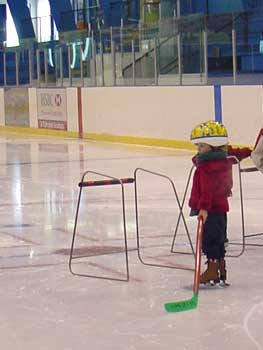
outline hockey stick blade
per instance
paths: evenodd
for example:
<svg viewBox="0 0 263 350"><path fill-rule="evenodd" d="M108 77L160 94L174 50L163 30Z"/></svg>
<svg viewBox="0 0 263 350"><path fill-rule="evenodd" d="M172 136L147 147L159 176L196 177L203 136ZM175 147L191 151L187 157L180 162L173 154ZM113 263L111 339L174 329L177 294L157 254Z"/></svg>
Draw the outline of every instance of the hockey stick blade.
<svg viewBox="0 0 263 350"><path fill-rule="evenodd" d="M165 306L165 310L170 313L180 312L185 311L191 310L196 308L198 303L198 293L194 293L193 297L191 299L187 299L182 301L166 303Z"/></svg>
<svg viewBox="0 0 263 350"><path fill-rule="evenodd" d="M184 311L191 310L196 308L198 303L198 296L200 280L200 274L201 252L201 246L204 220L202 216L198 219L198 227L197 232L196 247L195 268L193 294L192 298L180 301L167 303L164 306L166 311L171 313Z"/></svg>

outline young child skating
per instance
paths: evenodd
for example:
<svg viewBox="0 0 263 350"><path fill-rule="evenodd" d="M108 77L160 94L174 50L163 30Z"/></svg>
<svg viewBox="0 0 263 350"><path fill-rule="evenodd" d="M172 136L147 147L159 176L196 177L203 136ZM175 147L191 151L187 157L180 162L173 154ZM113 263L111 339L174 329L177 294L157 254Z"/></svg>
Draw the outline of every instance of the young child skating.
<svg viewBox="0 0 263 350"><path fill-rule="evenodd" d="M204 220L204 225L202 247L203 252L207 258L207 270L200 275L200 283L204 284L208 283L212 284L221 283L225 284L226 279L225 248L225 244L227 232L227 213L229 210L228 197L230 197L233 184L232 175L232 166L235 162L235 159L227 158L227 156L234 156L240 160L249 157L251 153L250 148L234 148L228 145L228 137L226 128L220 123L213 121L208 121L204 123L196 126L191 133L191 140L197 147L197 153L193 158L193 162L196 166L189 204L191 211L191 215L195 215L202 216Z"/></svg>

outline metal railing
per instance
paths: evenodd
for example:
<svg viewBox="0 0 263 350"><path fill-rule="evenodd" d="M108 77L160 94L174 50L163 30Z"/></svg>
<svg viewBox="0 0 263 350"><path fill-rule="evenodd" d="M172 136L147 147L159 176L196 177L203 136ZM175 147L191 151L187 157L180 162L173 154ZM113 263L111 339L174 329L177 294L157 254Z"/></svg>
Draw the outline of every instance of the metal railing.
<svg viewBox="0 0 263 350"><path fill-rule="evenodd" d="M260 50L261 33L245 31L247 25L247 18L251 16L250 20L256 20L251 13L241 13L212 16L204 16L196 15L178 18L174 17L161 20L151 26L140 23L103 30L91 31L89 25L87 30L60 34L60 41L53 41L40 44L35 49L35 44L6 49L0 51L0 86L18 86L23 85L43 87L52 86L117 86L211 84L220 83L224 84L255 83L262 82L263 66L263 57ZM259 22L263 20L258 18Z"/></svg>

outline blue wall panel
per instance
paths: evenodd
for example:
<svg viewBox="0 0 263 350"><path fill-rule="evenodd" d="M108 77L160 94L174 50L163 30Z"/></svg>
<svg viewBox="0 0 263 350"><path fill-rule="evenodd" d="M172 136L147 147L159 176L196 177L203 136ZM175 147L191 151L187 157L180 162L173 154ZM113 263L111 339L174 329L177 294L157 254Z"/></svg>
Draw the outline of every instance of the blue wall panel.
<svg viewBox="0 0 263 350"><path fill-rule="evenodd" d="M3 42L6 41L6 5L4 4L0 4L0 44L1 46Z"/></svg>
<svg viewBox="0 0 263 350"><path fill-rule="evenodd" d="M234 12L240 12L244 11L243 0L219 0L221 1L215 0L210 0L208 3L208 8L209 6L208 12L211 14L215 13Z"/></svg>
<svg viewBox="0 0 263 350"><path fill-rule="evenodd" d="M133 20L139 20L139 1L135 0L131 0L130 3L130 18Z"/></svg>
<svg viewBox="0 0 263 350"><path fill-rule="evenodd" d="M111 10L110 8L111 14L111 23L110 25L114 27L115 26L120 26L121 24L121 20L123 12L123 7L124 9L123 2L121 1L111 1Z"/></svg>
<svg viewBox="0 0 263 350"><path fill-rule="evenodd" d="M70 0L49 0L51 12L59 32L70 31L74 30L76 29L74 13Z"/></svg>
<svg viewBox="0 0 263 350"><path fill-rule="evenodd" d="M219 85L214 85L214 100L215 116L215 120L220 123L222 123L222 105L221 86Z"/></svg>
<svg viewBox="0 0 263 350"><path fill-rule="evenodd" d="M107 26L111 26L111 1L109 0L102 0L100 1L102 12L103 12L104 26L109 27Z"/></svg>
<svg viewBox="0 0 263 350"><path fill-rule="evenodd" d="M230 12L241 12L245 10L254 6L255 8L255 2L259 3L259 0L203 0L191 0L187 1L180 1L181 7L181 15L185 15L193 13L201 13L216 14ZM170 1L173 3L173 0Z"/></svg>
<svg viewBox="0 0 263 350"><path fill-rule="evenodd" d="M102 0L100 1L101 9L103 14L104 24L105 27L116 26L120 26L121 22L122 18L126 23L128 19L127 17L127 13L130 19L134 21L139 20L139 0L132 0L128 1L127 6L123 0Z"/></svg>
<svg viewBox="0 0 263 350"><path fill-rule="evenodd" d="M195 13L207 14L208 7L207 9L209 2L206 0L198 0L200 1L195 1L193 7L194 14Z"/></svg>
<svg viewBox="0 0 263 350"><path fill-rule="evenodd" d="M27 1L25 0L7 0L10 10L16 29L19 39L34 38L35 38L35 35L29 10L27 6Z"/></svg>

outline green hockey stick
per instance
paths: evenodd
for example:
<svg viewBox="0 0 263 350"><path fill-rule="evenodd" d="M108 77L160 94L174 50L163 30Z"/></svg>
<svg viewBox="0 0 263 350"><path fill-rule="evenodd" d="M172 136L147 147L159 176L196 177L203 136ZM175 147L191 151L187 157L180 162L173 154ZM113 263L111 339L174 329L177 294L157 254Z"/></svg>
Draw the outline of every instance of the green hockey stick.
<svg viewBox="0 0 263 350"><path fill-rule="evenodd" d="M164 305L166 311L171 313L174 312L178 312L191 310L196 308L198 304L198 297L199 289L200 277L201 255L201 248L203 229L203 217L200 217L198 221L198 225L196 243L196 249L195 268L193 294L192 298L180 301L167 303Z"/></svg>

